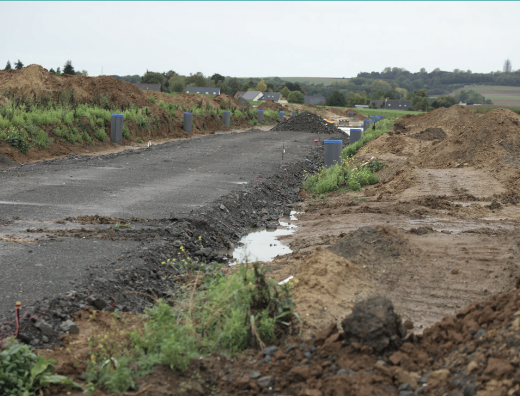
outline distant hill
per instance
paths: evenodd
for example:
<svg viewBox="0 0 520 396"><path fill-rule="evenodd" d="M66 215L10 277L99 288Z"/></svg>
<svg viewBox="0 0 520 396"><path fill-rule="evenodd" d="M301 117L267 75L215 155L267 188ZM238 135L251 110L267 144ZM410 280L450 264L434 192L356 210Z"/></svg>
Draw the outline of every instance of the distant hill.
<svg viewBox="0 0 520 396"><path fill-rule="evenodd" d="M281 80L290 82L295 83L315 84L323 84L326 86L333 84L335 82L346 82L350 79L344 77L340 78L320 77L280 77Z"/></svg>
<svg viewBox="0 0 520 396"><path fill-rule="evenodd" d="M472 90L477 92L484 96L487 99L492 99L494 106L501 106L520 107L520 87L510 86L502 86L480 85L467 85L462 88L449 94L452 96L458 91L462 89L467 90Z"/></svg>

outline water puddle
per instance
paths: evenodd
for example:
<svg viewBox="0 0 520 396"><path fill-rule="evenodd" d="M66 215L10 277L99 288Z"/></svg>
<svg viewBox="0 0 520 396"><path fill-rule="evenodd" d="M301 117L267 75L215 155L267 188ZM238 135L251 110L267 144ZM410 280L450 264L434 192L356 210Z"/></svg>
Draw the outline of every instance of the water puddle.
<svg viewBox="0 0 520 396"><path fill-rule="evenodd" d="M301 212L291 211L289 222L280 220L279 223L283 228L279 228L275 230L257 229L252 229L250 233L242 238L239 242L239 246L232 251L232 258L230 265L259 261L271 261L275 256L291 253L292 251L289 247L284 245L277 239L280 236L293 234L298 226L291 222L297 220L296 215Z"/></svg>

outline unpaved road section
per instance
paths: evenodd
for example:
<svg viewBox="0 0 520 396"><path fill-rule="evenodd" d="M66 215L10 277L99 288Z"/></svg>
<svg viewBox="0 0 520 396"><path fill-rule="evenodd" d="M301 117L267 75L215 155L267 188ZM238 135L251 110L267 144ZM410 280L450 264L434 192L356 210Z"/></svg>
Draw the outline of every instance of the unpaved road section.
<svg viewBox="0 0 520 396"><path fill-rule="evenodd" d="M193 209L200 208L230 192L242 188L250 182L265 178L280 170L282 155L282 142L285 141L284 162L299 160L315 145L314 139L323 139L323 135L295 132L252 131L243 133L209 136L199 139L171 142L145 149L97 157L70 158L25 166L0 174L0 317L20 299L24 303L76 288L88 275L92 275L92 268L116 259L135 257L130 252L141 244L140 240L119 235L141 232L159 240L164 239L152 235L154 222L149 219L185 218ZM116 219L135 218L131 230L116 229L114 220L110 226L95 224L88 220L61 221L66 218L74 218L85 215L109 216ZM103 238L90 237L104 228Z"/></svg>

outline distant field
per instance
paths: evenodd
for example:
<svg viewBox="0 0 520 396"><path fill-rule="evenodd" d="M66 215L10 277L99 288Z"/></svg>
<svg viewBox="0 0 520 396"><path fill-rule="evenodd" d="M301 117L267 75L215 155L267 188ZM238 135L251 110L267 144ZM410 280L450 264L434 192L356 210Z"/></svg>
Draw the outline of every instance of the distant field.
<svg viewBox="0 0 520 396"><path fill-rule="evenodd" d="M483 95L487 99L491 99L494 105L503 106L520 107L520 87L504 86L473 85L469 85L462 88L465 90L473 90ZM449 95L454 95L457 91L454 92Z"/></svg>
<svg viewBox="0 0 520 396"><path fill-rule="evenodd" d="M407 114L415 115L423 113L422 111L398 111L394 110L374 109L355 109L361 114L365 116L370 116L383 115L386 117L395 118L399 118ZM348 107L335 107L341 109L345 109ZM333 107L335 106L318 106L321 107Z"/></svg>
<svg viewBox="0 0 520 396"><path fill-rule="evenodd" d="M335 82L338 81L346 82L350 79L346 78L330 78L310 77L280 77L282 80L294 83L296 82L300 83L313 84L319 84L330 85Z"/></svg>

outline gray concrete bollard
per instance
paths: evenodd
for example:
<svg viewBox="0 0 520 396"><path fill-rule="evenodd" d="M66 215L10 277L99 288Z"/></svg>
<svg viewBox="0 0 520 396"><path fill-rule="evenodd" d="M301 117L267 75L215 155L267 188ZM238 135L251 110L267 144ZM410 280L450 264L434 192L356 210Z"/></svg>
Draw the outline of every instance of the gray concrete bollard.
<svg viewBox="0 0 520 396"><path fill-rule="evenodd" d="M324 140L324 166L327 167L338 164L341 164L342 148L342 140Z"/></svg>
<svg viewBox="0 0 520 396"><path fill-rule="evenodd" d="M354 114L354 112L350 112L350 117L352 118Z"/></svg>
<svg viewBox="0 0 520 396"><path fill-rule="evenodd" d="M188 112L184 112L183 126L183 130L190 133L191 135L192 126L193 114Z"/></svg>
<svg viewBox="0 0 520 396"><path fill-rule="evenodd" d="M293 117L297 115L296 113L298 113L296 111L292 111L291 117L292 116Z"/></svg>
<svg viewBox="0 0 520 396"><path fill-rule="evenodd" d="M110 142L118 144L122 144L122 137L123 129L124 115L120 114L112 114L111 119L111 123Z"/></svg>
<svg viewBox="0 0 520 396"><path fill-rule="evenodd" d="M280 120L280 122L283 122L284 120L284 112L279 112Z"/></svg>
<svg viewBox="0 0 520 396"><path fill-rule="evenodd" d="M258 114L257 119L258 117L258 121L261 125L263 122L263 110L258 110Z"/></svg>
<svg viewBox="0 0 520 396"><path fill-rule="evenodd" d="M223 122L229 129L230 125L230 111L224 111L223 114Z"/></svg>
<svg viewBox="0 0 520 396"><path fill-rule="evenodd" d="M350 129L350 135L349 144L351 145L361 139L362 133L362 129Z"/></svg>

